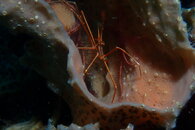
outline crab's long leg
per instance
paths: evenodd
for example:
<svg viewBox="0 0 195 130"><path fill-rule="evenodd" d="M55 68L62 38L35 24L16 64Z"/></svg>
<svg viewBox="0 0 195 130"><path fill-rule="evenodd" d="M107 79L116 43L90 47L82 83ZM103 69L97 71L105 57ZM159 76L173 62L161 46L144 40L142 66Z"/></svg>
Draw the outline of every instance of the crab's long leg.
<svg viewBox="0 0 195 130"><path fill-rule="evenodd" d="M76 8L72 6L72 5L68 3L71 3L65 0L59 0L66 5L75 15L79 16L78 13L79 11L76 9L77 8L76 4L77 3L73 3L76 7Z"/></svg>
<svg viewBox="0 0 195 130"><path fill-rule="evenodd" d="M79 50L96 50L96 48L94 47L77 47ZM85 56L83 55L83 51L82 52L82 57L83 63L85 66Z"/></svg>
<svg viewBox="0 0 195 130"><path fill-rule="evenodd" d="M119 47L117 47L113 49L104 55L103 57L106 57L115 51L119 50L123 52L124 53L129 57L138 65L140 65L138 61L133 58L130 54L123 49Z"/></svg>
<svg viewBox="0 0 195 130"><path fill-rule="evenodd" d="M103 58L103 61L107 70L113 84L114 88L114 94L112 100L112 104L116 95L116 92L117 88L118 88L114 79L108 66L105 60Z"/></svg>
<svg viewBox="0 0 195 130"><path fill-rule="evenodd" d="M95 50L97 48L93 47L77 47L78 49L83 50Z"/></svg>
<svg viewBox="0 0 195 130"><path fill-rule="evenodd" d="M120 63L119 74L119 82L120 88L122 90L120 90L122 94L123 90L123 84L121 80L122 80L122 62ZM120 96L122 96L121 94Z"/></svg>
<svg viewBox="0 0 195 130"><path fill-rule="evenodd" d="M84 71L84 76L86 74L95 61L99 55L99 53L96 54L96 55L88 66Z"/></svg>
<svg viewBox="0 0 195 130"><path fill-rule="evenodd" d="M132 63L128 61L124 53L123 52L123 56L125 60L128 65L132 65ZM137 64L137 66L139 70L139 77L141 77L142 73L140 66L140 64Z"/></svg>
<svg viewBox="0 0 195 130"><path fill-rule="evenodd" d="M104 44L102 36L103 34L103 30L102 26L100 27L98 27L98 34L97 39L98 43L102 45L102 42Z"/></svg>
<svg viewBox="0 0 195 130"><path fill-rule="evenodd" d="M139 62L134 58L127 52L123 49L119 47L117 47L113 49L112 50L105 54L100 58L102 58L106 57L111 54L115 51L120 50L121 51L126 55L133 60L136 65L137 63L138 68L139 66L139 72L141 77L141 70ZM127 63L128 63L127 59L125 59ZM126 58L126 57L125 56L125 58Z"/></svg>
<svg viewBox="0 0 195 130"><path fill-rule="evenodd" d="M73 6L72 8L72 4L71 6L67 1L60 0L76 15L76 16L80 22L88 36L89 40L93 47L94 45L95 47L95 43L96 44L92 33L89 26L83 11L82 10L80 11L76 10Z"/></svg>
<svg viewBox="0 0 195 130"><path fill-rule="evenodd" d="M93 35L90 28L85 16L84 12L81 10L81 15L83 20L84 20L83 24L85 25L83 25L85 29L86 27L85 31L86 29L86 32L90 38L91 42L93 46L96 46L96 43Z"/></svg>
<svg viewBox="0 0 195 130"><path fill-rule="evenodd" d="M72 30L68 31L68 34L71 35L79 30L80 26L78 23Z"/></svg>

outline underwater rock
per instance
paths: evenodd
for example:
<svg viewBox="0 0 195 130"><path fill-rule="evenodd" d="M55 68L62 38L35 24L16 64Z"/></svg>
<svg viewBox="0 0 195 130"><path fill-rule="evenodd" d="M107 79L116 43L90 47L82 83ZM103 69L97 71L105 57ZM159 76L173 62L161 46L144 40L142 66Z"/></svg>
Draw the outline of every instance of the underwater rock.
<svg viewBox="0 0 195 130"><path fill-rule="evenodd" d="M106 45L107 51L116 46L126 49L129 54L136 58L140 65L141 71L140 75L137 66L133 65L124 65L122 73L123 91L117 90L117 94L113 104L111 101L114 91L114 87L106 74L95 70L91 75L99 78L93 78L88 81L84 82L83 75L84 70L82 60L83 56L81 56L73 41L64 29L65 21L61 23L57 16L50 6L44 0L2 0L0 3L0 23L7 27L10 31L16 35L25 35L28 39L25 44L26 54L21 61L33 68L46 78L50 82L49 87L56 93L63 97L70 107L72 112L73 119L73 123L82 126L87 124L99 122L101 129L117 129L126 128L129 123L140 129L152 129L164 127L171 128L174 126L175 120L183 106L190 97L194 88L195 55L194 51L190 46L187 36L186 26L183 22L179 2L175 0L171 1L156 0L136 1L130 1L104 0L105 12L107 18L104 25L107 44ZM119 59L125 60L120 52L109 57L109 67L113 75L118 76L118 70L117 66L121 66ZM85 1L85 6L91 7L95 6L98 12L102 8L98 8L102 1L95 2L93 1ZM96 95L90 92L89 88L86 84L92 82L92 90L107 91L103 96L98 94ZM94 14L93 10L90 15L86 15L89 19L93 19ZM108 82L107 86L101 86L101 81ZM96 66L101 66L99 62Z"/></svg>
<svg viewBox="0 0 195 130"><path fill-rule="evenodd" d="M99 125L98 123L92 124L88 124L82 127L83 126L79 126L75 124L72 124L68 126L68 127L61 124L56 126L56 127L52 124L52 120L50 119L48 120L48 124L47 126L43 125L43 123L38 121L32 120L21 123L18 123L10 126L6 128L3 129L8 130L38 130L42 129L43 130L43 129L48 130L99 130ZM125 130L133 130L133 125L131 124L129 124L126 129L122 129Z"/></svg>
<svg viewBox="0 0 195 130"><path fill-rule="evenodd" d="M88 124L84 126L79 126L75 124L73 124L73 123L68 126L68 127L61 124L60 124L55 127L53 124L51 119L49 119L48 121L48 125L44 128L47 130L99 130L99 124L98 123L92 124Z"/></svg>
<svg viewBox="0 0 195 130"><path fill-rule="evenodd" d="M68 127L66 127L62 125L58 125L57 128L57 130L99 130L98 126L96 123L95 125L91 124L87 124L86 126L81 127L74 124L72 124Z"/></svg>
<svg viewBox="0 0 195 130"><path fill-rule="evenodd" d="M6 128L3 129L7 130L39 130L44 129L44 126L42 122L31 121L27 121L27 122L20 123L12 125Z"/></svg>

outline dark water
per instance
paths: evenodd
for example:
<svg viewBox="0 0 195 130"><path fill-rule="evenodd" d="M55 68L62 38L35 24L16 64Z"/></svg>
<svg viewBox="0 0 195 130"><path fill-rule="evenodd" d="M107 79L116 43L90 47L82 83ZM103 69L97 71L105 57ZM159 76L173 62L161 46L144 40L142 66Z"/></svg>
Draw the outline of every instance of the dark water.
<svg viewBox="0 0 195 130"><path fill-rule="evenodd" d="M193 0L181 0L182 6L182 8L190 8L195 7L195 1Z"/></svg>
<svg viewBox="0 0 195 130"><path fill-rule="evenodd" d="M61 123L65 125L69 125L72 121L70 113L71 113L69 108L67 104L55 94L50 90L48 89L47 85L47 81L35 71L29 67L22 65L20 61L25 52L24 44L28 37L24 35L16 36L10 33L6 27L2 26L0 21L0 105L0 130L4 126L21 122L27 121L33 119L40 121L47 124L49 118L53 117L54 113L64 116L58 116L57 123Z"/></svg>

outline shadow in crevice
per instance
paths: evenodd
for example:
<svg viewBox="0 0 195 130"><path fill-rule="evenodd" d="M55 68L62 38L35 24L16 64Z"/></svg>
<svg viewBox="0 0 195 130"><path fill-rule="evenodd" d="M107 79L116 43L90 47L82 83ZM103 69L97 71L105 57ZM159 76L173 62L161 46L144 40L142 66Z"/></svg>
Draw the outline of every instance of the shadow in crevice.
<svg viewBox="0 0 195 130"><path fill-rule="evenodd" d="M1 105L0 110L0 126L1 128L17 123L28 121L32 119L32 118L42 122L46 125L48 123L48 119L52 117L56 110L60 110L57 112L61 115L56 122L61 123L68 126L72 122L71 111L67 104L63 101L61 101L61 105L55 104L60 100L62 100L47 87L47 80L45 79L36 72L29 67L25 66L21 64L20 59L25 53L24 45L29 39L28 35L24 34L25 35L15 35L9 32L9 30L3 26L0 25L0 42L1 40L0 49L0 101Z"/></svg>

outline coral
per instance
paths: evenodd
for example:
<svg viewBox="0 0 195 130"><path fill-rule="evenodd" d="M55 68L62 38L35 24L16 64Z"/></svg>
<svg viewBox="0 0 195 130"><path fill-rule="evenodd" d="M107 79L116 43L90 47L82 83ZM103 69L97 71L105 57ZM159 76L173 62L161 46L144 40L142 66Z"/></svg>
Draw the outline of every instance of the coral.
<svg viewBox="0 0 195 130"><path fill-rule="evenodd" d="M124 84L124 89L121 94L117 94L115 101L111 104L111 98L113 94L113 87L109 80L105 74L95 70L92 75L104 78L97 84L92 84L92 89L104 92L104 88L100 84L102 80L108 82L107 87L109 91L105 94L99 94L95 97L89 90L86 85L89 82L96 82L96 78L89 78L89 81L84 82L83 77L83 66L81 58L84 58L80 54L73 41L66 31L66 26L61 24L66 24L66 20L60 19L57 11L52 9L49 4L42 0L34 0L29 1L23 0L2 0L0 3L0 23L6 27L15 35L23 35L26 37L25 46L26 55L22 58L22 62L29 65L43 76L50 82L49 86L53 91L61 96L69 105L71 109L73 117L73 123L83 126L87 124L99 122L100 128L107 129L115 129L126 128L129 123L134 125L141 129L148 128L152 129L164 127L169 128L173 127L175 119L183 106L190 97L194 86L194 72L195 58L194 51L190 46L187 36L186 24L182 21L180 5L177 0L170 1L156 0L137 1L129 0L125 1L109 0L99 1L96 3L93 1L86 1L84 7L86 11L91 13L86 15L90 19L99 11L101 11L100 3L104 3L106 18L105 22L106 50L110 50L111 47L118 46L125 48L128 52L139 61L142 72L141 76L138 74L137 67L133 65L129 67L129 71L122 71L122 81ZM117 68L120 64L121 55L118 53L109 57L109 67L113 74L117 75ZM94 6L98 9L94 11L87 11L87 9ZM68 16L72 16L71 12L67 11ZM93 21L100 21L96 16ZM101 66L98 62L97 66Z"/></svg>
<svg viewBox="0 0 195 130"><path fill-rule="evenodd" d="M52 130L98 130L99 128L98 124L97 123L95 124L89 124L85 126L82 127L75 124L71 124L69 127L62 125L57 125L57 127L56 127L52 124L52 120L50 119L49 118L48 124L46 127L42 122L34 120L27 121L22 123L18 123L4 129L9 130L45 130L43 129Z"/></svg>
<svg viewBox="0 0 195 130"><path fill-rule="evenodd" d="M68 127L61 124L56 126L56 127L52 124L52 120L50 119L49 118L47 126L43 125L42 122L39 122L34 120L28 121L21 123L15 124L10 127L7 127L6 130L33 130L40 129L55 130L99 130L99 125L98 123L94 124L88 124L82 127L75 124L72 124L69 126ZM126 129L123 130L133 130L133 125L131 124L130 123Z"/></svg>
<svg viewBox="0 0 195 130"><path fill-rule="evenodd" d="M11 126L6 128L6 130L33 130L44 129L44 124L43 126L42 122L29 121L27 122L15 124Z"/></svg>

